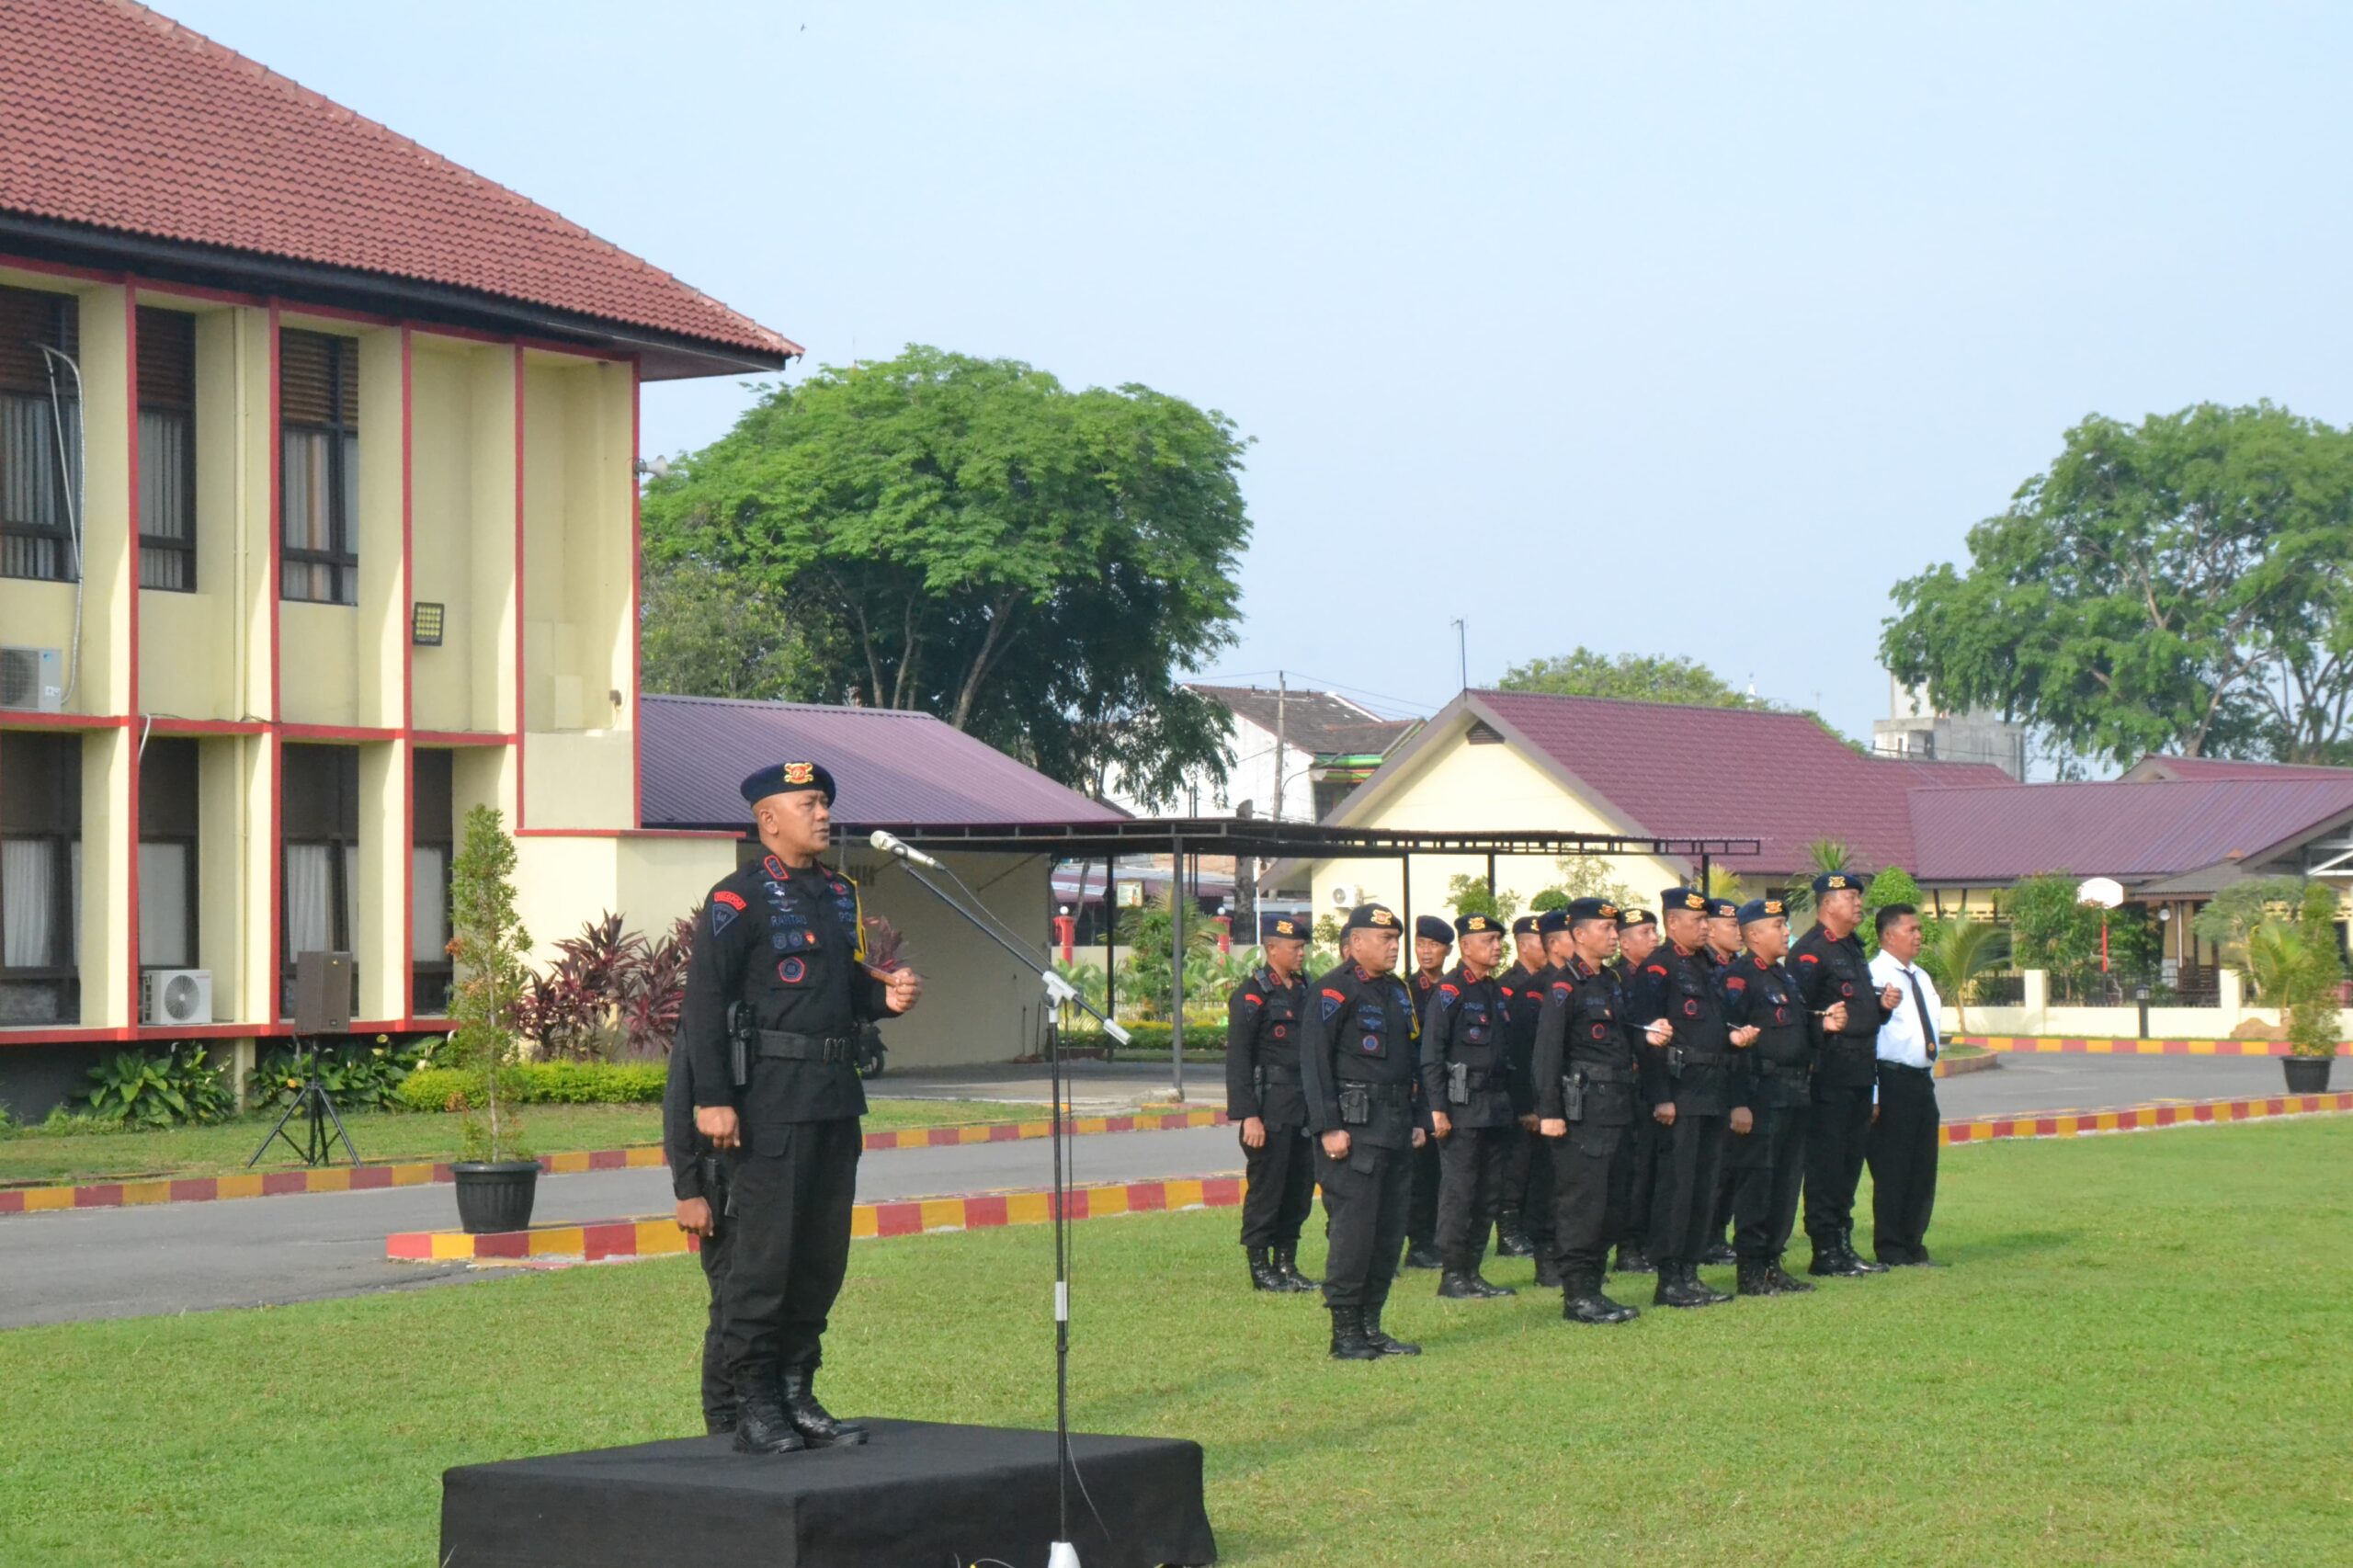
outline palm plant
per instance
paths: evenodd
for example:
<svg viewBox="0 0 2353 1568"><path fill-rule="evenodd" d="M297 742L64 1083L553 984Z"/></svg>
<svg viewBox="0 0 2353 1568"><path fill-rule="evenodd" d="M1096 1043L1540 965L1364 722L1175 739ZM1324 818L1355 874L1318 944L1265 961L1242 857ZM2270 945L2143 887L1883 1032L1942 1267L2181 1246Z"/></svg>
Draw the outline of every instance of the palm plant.
<svg viewBox="0 0 2353 1568"><path fill-rule="evenodd" d="M1794 930L1813 912L1814 899L1811 881L1813 875L1848 869L1849 848L1844 841L1824 836L1812 841L1808 847L1809 868L1787 892L1784 902Z"/></svg>
<svg viewBox="0 0 2353 1568"><path fill-rule="evenodd" d="M1924 942L1916 963L1930 975L1941 994L1952 1002L1963 1033L1968 1032L1965 1007L1980 976L2002 968L2010 959L2009 932L1995 924L1960 916L1923 921Z"/></svg>
<svg viewBox="0 0 2353 1568"><path fill-rule="evenodd" d="M1709 897L1740 903L1745 902L1747 896L1745 884L1739 875L1722 865L1711 863L1709 869L1705 892Z"/></svg>

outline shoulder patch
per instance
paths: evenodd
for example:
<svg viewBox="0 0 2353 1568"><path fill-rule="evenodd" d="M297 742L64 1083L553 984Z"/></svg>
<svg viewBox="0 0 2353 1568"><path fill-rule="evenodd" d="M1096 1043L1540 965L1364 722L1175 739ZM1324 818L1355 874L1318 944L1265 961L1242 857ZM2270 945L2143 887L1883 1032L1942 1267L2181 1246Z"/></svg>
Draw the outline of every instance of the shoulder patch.
<svg viewBox="0 0 2353 1568"><path fill-rule="evenodd" d="M746 901L739 894L724 888L714 891L711 896L714 902L728 906L740 913L747 908Z"/></svg>
<svg viewBox="0 0 2353 1568"><path fill-rule="evenodd" d="M1327 987L1321 991L1321 1017L1327 1022L1347 1001L1346 994Z"/></svg>
<svg viewBox="0 0 2353 1568"><path fill-rule="evenodd" d="M1460 993L1452 983L1442 983L1437 988L1440 1007L1449 1008L1459 1000Z"/></svg>
<svg viewBox="0 0 2353 1568"><path fill-rule="evenodd" d="M1745 978L1735 975L1726 977L1725 983L1727 987L1735 990L1745 990L1746 983Z"/></svg>
<svg viewBox="0 0 2353 1568"><path fill-rule="evenodd" d="M1566 982L1554 982L1551 987L1550 994L1552 1001L1565 1002L1573 994L1574 987Z"/></svg>
<svg viewBox="0 0 2353 1568"><path fill-rule="evenodd" d="M1798 954L1800 962L1818 964L1820 960L1816 955L1811 952Z"/></svg>
<svg viewBox="0 0 2353 1568"><path fill-rule="evenodd" d="M1643 972L1659 976L1663 978L1667 976L1668 971L1663 965L1655 964L1649 964L1645 968Z"/></svg>
<svg viewBox="0 0 2353 1568"><path fill-rule="evenodd" d="M1254 1006L1262 1006L1264 998L1254 993L1244 992L1241 998L1247 1003Z"/></svg>

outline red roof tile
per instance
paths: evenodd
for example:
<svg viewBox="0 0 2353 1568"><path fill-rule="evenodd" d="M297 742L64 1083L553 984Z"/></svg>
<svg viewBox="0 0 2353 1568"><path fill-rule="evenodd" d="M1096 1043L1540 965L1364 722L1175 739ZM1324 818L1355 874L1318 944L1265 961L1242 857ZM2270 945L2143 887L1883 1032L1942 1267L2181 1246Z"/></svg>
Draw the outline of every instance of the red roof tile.
<svg viewBox="0 0 2353 1568"><path fill-rule="evenodd" d="M1915 791L1909 811L1921 863L1913 869L1923 880L1951 883L1998 883L2054 869L2131 881L2174 876L2234 859L2255 859L2353 811L2353 770L2339 770L2334 778L2298 778L2132 783L2111 781Z"/></svg>
<svg viewBox="0 0 2353 1568"><path fill-rule="evenodd" d="M800 352L789 340L560 216L129 0L0 0L0 209L40 219L437 284L701 341L779 356Z"/></svg>
<svg viewBox="0 0 2353 1568"><path fill-rule="evenodd" d="M2312 779L2353 779L2353 769L2323 766L2149 754L2122 776L2126 782Z"/></svg>

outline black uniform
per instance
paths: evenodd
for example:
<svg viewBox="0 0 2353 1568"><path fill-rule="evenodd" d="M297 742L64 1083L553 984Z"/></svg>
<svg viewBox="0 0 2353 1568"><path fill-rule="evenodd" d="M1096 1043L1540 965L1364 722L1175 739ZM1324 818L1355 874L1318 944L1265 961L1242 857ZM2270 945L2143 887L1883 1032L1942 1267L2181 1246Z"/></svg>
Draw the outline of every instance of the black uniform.
<svg viewBox="0 0 2353 1568"><path fill-rule="evenodd" d="M1544 1139L1524 1131L1508 1142L1503 1206L1506 1230L1514 1215L1539 1259L1552 1256L1552 1163ZM1539 973L1516 961L1495 982L1503 1003L1506 1050L1510 1066L1509 1083L1515 1119L1537 1114L1536 1089L1532 1071L1536 1029L1545 989Z"/></svg>
<svg viewBox="0 0 2353 1568"><path fill-rule="evenodd" d="M1376 1313L1387 1300L1404 1236L1411 1180L1418 1028L1406 986L1393 974L1375 974L1345 961L1314 983L1303 1022L1301 1068L1310 1131L1319 1141L1315 1165L1328 1215L1329 1247L1324 1289L1328 1305ZM1320 1138L1337 1129L1351 1136L1350 1153L1336 1160L1321 1149Z"/></svg>
<svg viewBox="0 0 2353 1568"><path fill-rule="evenodd" d="M1695 1268L1707 1244L1717 1176L1723 1156L1727 1117L1738 1099L1738 1067L1721 1004L1703 959L1666 942L1658 948L1639 971L1629 1004L1632 1021L1641 1027L1665 1017L1674 1026L1669 1046L1642 1052L1643 1100L1646 1108L1673 1102L1677 1120L1657 1133L1659 1146L1649 1251L1660 1267Z"/></svg>
<svg viewBox="0 0 2353 1568"><path fill-rule="evenodd" d="M728 1373L722 1337L722 1302L734 1225L727 1217L727 1193L723 1160L710 1149L695 1127L691 1062L682 1051L674 1053L664 1100L664 1140L666 1162L673 1176L674 1196L681 1201L700 1197L708 1202L712 1219L711 1233L700 1238L699 1255L710 1293L701 1369L701 1403L708 1428L714 1432L733 1428L738 1403Z"/></svg>
<svg viewBox="0 0 2353 1568"><path fill-rule="evenodd" d="M1458 966L1433 987L1422 1014L1419 1068L1424 1103L1451 1119L1450 1135L1437 1142L1442 1165L1436 1229L1445 1269L1466 1276L1477 1270L1488 1229L1501 1212L1509 1136L1517 1128L1502 994L1493 974L1473 980L1465 967Z"/></svg>
<svg viewBox="0 0 2353 1568"><path fill-rule="evenodd" d="M1438 1192L1441 1176L1441 1153L1433 1138L1410 1153L1411 1180L1405 1244L1410 1252L1428 1253L1436 1250ZM1439 982L1415 970L1408 979L1409 994L1417 1025ZM1427 1126L1428 1100L1422 1098L1417 1073L1415 1085L1417 1110L1416 1125ZM1418 1260L1414 1267L1427 1267Z"/></svg>
<svg viewBox="0 0 2353 1568"><path fill-rule="evenodd" d="M1294 1248L1312 1204L1314 1172L1300 1067L1300 1031L1307 996L1305 979L1295 976L1286 983L1263 965L1232 994L1229 1003L1226 1077L1228 1116L1235 1124L1256 1115L1265 1123L1265 1142L1257 1150L1245 1146L1247 1183L1243 1203L1242 1243L1247 1248Z"/></svg>
<svg viewBox="0 0 2353 1568"><path fill-rule="evenodd" d="M736 1389L770 1373L813 1372L820 1362L821 1338L846 1270L865 1095L853 1063L858 1023L888 1015L886 987L863 967L863 927L857 887L848 876L821 865L789 869L771 854L717 884L698 924L672 1071L688 1073L696 1107L735 1105L743 1142L725 1160L733 1233L723 1289L722 1339ZM755 1031L745 1046L748 1082L734 1087L728 1011L741 1003Z"/></svg>
<svg viewBox="0 0 2353 1568"><path fill-rule="evenodd" d="M1781 962L1767 963L1745 954L1718 973L1724 1010L1731 1028L1756 1027L1761 1034L1745 1051L1747 1104L1755 1119L1750 1132L1731 1139L1728 1163L1734 1175L1735 1250L1743 1266L1777 1264L1790 1238L1804 1173L1814 1046L1795 981Z"/></svg>
<svg viewBox="0 0 2353 1568"><path fill-rule="evenodd" d="M1804 1189L1804 1226L1818 1259L1850 1249L1854 1194L1866 1157L1877 1071L1876 1042L1883 1015L1858 935L1835 939L1818 924L1796 939L1788 966L1804 1003L1816 1046ZM1847 1014L1845 1028L1835 1034L1825 1031L1818 1014L1843 1000Z"/></svg>
<svg viewBox="0 0 2353 1568"><path fill-rule="evenodd" d="M1657 1054L1639 1049L1640 1031L1631 1027L1618 975L1574 957L1568 964L1548 970L1533 1063L1539 1118L1567 1121L1567 1136L1551 1142L1555 1174L1555 1236L1565 1290L1571 1297L1598 1293L1611 1239L1620 1229L1616 1205L1621 1189L1618 1168L1626 1162L1630 1129L1649 1113L1639 1094L1638 1056Z"/></svg>
<svg viewBox="0 0 2353 1568"><path fill-rule="evenodd" d="M1722 1164L1713 1197L1706 1244L1711 1249L1724 1243L1734 1221L1733 1212L1735 1178L1734 1149L1728 1143L1725 1157ZM1703 947L1701 953L1707 963L1711 980L1721 988L1725 976L1745 960L1745 955L1737 954L1728 960L1712 947Z"/></svg>
<svg viewBox="0 0 2353 1568"><path fill-rule="evenodd" d="M1618 1217L1616 1240L1621 1257L1630 1252L1648 1256L1651 1213L1654 1195L1658 1150L1663 1131L1651 1118L1648 1106L1642 1107L1628 1134L1626 1151L1617 1165L1617 1183L1613 1211ZM1635 967L1622 955L1606 966L1618 982L1621 997L1631 994Z"/></svg>

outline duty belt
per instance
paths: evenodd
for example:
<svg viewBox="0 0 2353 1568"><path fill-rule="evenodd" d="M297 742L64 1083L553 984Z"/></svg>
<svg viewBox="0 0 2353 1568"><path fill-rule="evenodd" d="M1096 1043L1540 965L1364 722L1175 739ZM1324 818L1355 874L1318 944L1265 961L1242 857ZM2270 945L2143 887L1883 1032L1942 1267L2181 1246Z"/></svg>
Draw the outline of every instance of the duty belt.
<svg viewBox="0 0 2353 1568"><path fill-rule="evenodd" d="M1711 1068L1728 1068L1734 1064L1734 1057L1731 1052L1698 1051L1686 1047L1682 1059L1684 1065Z"/></svg>
<svg viewBox="0 0 2353 1568"><path fill-rule="evenodd" d="M1338 1087L1367 1090L1382 1096L1410 1100L1413 1085L1407 1082L1394 1082L1339 1077L1336 1081Z"/></svg>
<svg viewBox="0 0 2353 1568"><path fill-rule="evenodd" d="M755 1055L761 1059L816 1062L827 1064L849 1064L855 1062L855 1037L847 1035L824 1037L788 1031L759 1030L756 1035Z"/></svg>
<svg viewBox="0 0 2353 1568"><path fill-rule="evenodd" d="M1631 1070L1622 1067L1586 1063L1572 1061L1567 1074L1594 1085L1632 1085L1637 1082L1636 1074Z"/></svg>
<svg viewBox="0 0 2353 1568"><path fill-rule="evenodd" d="M1769 1057L1759 1055L1753 1058L1754 1065L1761 1074L1768 1076L1806 1076L1810 1069L1810 1064L1802 1062L1780 1062Z"/></svg>
<svg viewBox="0 0 2353 1568"><path fill-rule="evenodd" d="M1302 1083L1300 1073L1295 1067L1262 1063L1256 1070L1266 1084L1293 1086L1300 1086Z"/></svg>

